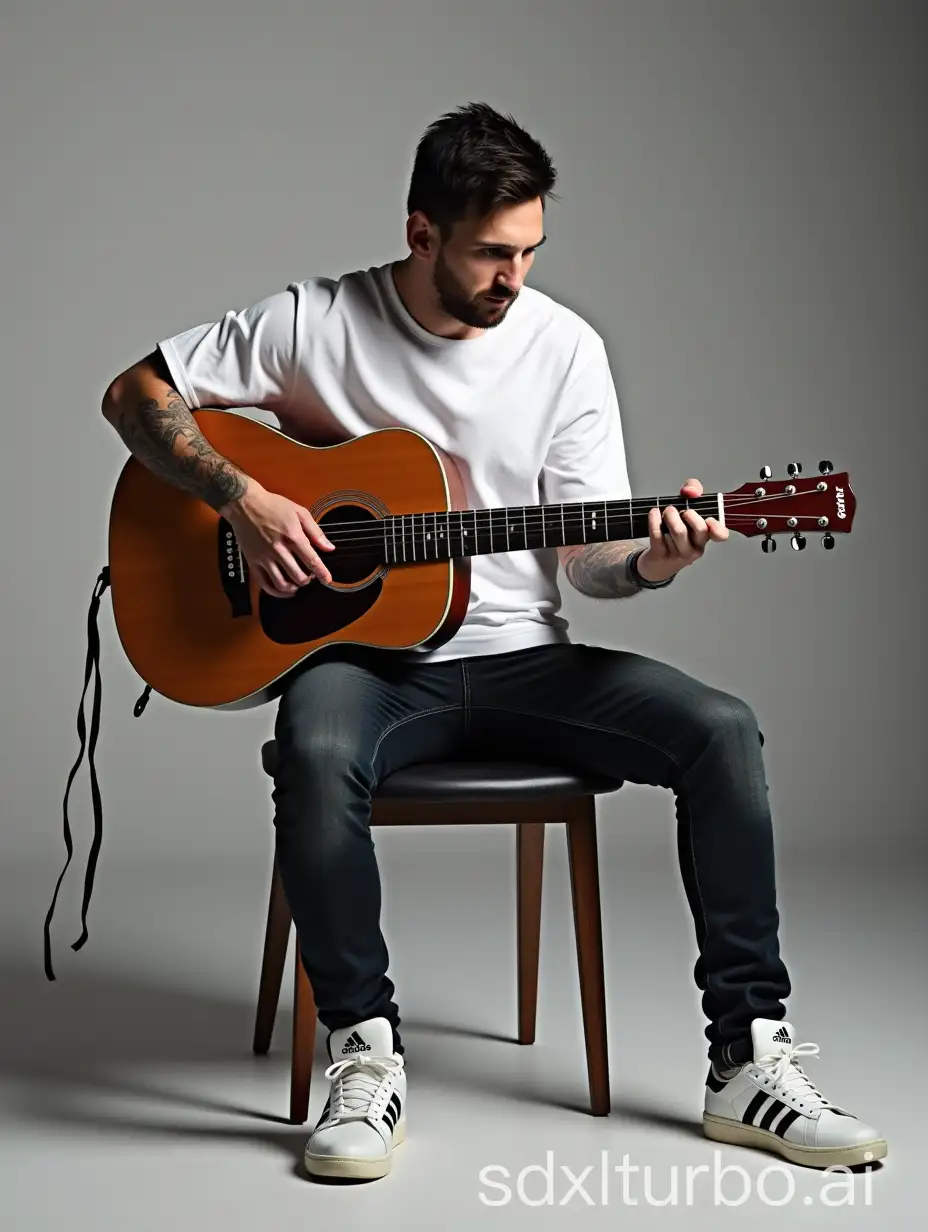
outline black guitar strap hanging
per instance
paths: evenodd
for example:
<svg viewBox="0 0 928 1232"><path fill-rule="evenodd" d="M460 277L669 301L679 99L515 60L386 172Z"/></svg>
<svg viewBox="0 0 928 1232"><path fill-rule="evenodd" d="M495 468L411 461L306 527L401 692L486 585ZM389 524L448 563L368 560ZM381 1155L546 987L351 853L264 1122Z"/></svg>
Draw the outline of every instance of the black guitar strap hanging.
<svg viewBox="0 0 928 1232"><path fill-rule="evenodd" d="M45 921L44 960L46 978L55 981L51 960L50 926L61 885L73 854L73 846L68 815L68 802L72 784L87 749L95 832L86 870L82 907L82 935L71 947L75 952L80 950L88 939L87 916L97 863L102 842L102 802L94 759L100 724L102 691L99 661L100 655L100 641L97 621L101 597L110 584L109 566L104 566L95 582L87 617L87 651L83 685L77 717L77 731L80 743L78 756L69 774L63 802L63 821L67 860L58 880L50 909ZM92 677L94 686L90 720L89 737L84 713L84 704ZM133 709L137 718L144 712L152 687L147 685Z"/></svg>

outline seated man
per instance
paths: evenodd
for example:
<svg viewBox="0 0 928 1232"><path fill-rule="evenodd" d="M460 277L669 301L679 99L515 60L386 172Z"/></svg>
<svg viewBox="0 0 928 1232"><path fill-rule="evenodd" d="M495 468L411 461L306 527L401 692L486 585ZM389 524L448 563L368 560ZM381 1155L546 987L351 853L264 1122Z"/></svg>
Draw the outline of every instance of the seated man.
<svg viewBox="0 0 928 1232"><path fill-rule="evenodd" d="M771 1150L801 1165L851 1165L887 1154L878 1132L823 1097L796 1061L818 1047L798 1044L783 1005L791 986L779 950L771 819L758 721L745 702L658 661L628 651L571 643L559 612L558 563L578 592L606 599L662 588L728 534L722 510L695 509L703 487L693 478L680 488L685 508L650 509L647 538L475 556L469 607L460 631L439 649L388 650L336 643L311 654L288 682L276 718L279 761L274 790L277 859L321 1021L328 1030L331 1090L304 1154L310 1173L360 1178L385 1175L406 1129L407 1094L404 1052L380 920L381 888L369 821L371 796L381 778L406 765L492 747L671 789L675 795L681 869L699 946L694 978L703 995L709 1061L703 1125L712 1139ZM251 307L175 335L112 382L103 409L135 457L164 479L200 497L229 521L260 587L278 598L329 581L332 546L307 509L262 486L214 450L199 431L190 410L204 406L265 408L277 414L283 432L306 443L327 445L397 424L417 431L457 461L473 508L631 498L620 415L603 338L577 314L524 283L544 236L545 209L557 174L542 147L514 122L483 105L469 105L434 122L418 145L409 193L405 259L343 276L295 282Z"/></svg>

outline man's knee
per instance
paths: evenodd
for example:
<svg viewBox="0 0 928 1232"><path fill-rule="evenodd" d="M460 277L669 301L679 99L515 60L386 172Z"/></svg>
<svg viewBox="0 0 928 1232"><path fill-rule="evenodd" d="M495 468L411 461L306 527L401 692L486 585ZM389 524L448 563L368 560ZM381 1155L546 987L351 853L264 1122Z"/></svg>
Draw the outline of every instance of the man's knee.
<svg viewBox="0 0 928 1232"><path fill-rule="evenodd" d="M327 724L323 721L309 729L278 734L278 757L275 784L297 782L303 785L333 785L343 781L362 783L372 777L370 762L358 733L340 725Z"/></svg>
<svg viewBox="0 0 928 1232"><path fill-rule="evenodd" d="M747 731L755 734L762 746L764 741L755 712L749 704L737 696L716 689L708 689L697 699L692 712L692 720L698 731L707 739L730 737L734 734Z"/></svg>

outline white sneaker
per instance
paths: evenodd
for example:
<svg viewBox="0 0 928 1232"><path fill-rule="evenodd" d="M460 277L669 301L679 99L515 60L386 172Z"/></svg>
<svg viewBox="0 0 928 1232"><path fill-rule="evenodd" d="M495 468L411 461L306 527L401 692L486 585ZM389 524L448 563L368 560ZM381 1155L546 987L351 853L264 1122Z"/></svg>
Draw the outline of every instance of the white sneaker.
<svg viewBox="0 0 928 1232"><path fill-rule="evenodd" d="M406 1128L406 1078L403 1055L393 1052L392 1026L386 1018L376 1017L330 1033L327 1042L329 1057L333 1062L324 1073L331 1081L331 1088L320 1118L306 1145L304 1159L307 1170L312 1175L357 1179L374 1179L385 1175L391 1170L393 1148L404 1140Z"/></svg>
<svg viewBox="0 0 928 1232"><path fill-rule="evenodd" d="M774 1151L793 1163L816 1167L851 1166L886 1157L888 1145L875 1129L823 1097L795 1060L796 1056L815 1056L820 1052L817 1043L794 1044L793 1026L787 1022L756 1018L751 1024L754 1059L721 1074L710 1065L705 1099L704 1132L713 1140Z"/></svg>

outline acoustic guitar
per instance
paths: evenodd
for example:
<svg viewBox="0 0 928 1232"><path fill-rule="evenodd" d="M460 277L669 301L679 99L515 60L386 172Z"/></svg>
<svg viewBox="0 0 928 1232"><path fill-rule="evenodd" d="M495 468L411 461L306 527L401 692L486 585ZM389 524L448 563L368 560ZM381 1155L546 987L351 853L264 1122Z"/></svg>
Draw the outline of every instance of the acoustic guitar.
<svg viewBox="0 0 928 1232"><path fill-rule="evenodd" d="M470 593L471 556L648 537L649 508L687 505L746 536L763 536L764 551L776 548L775 535L790 533L795 549L805 547L804 531L822 530L824 547L834 547L833 534L851 531L856 504L846 473L833 474L830 462L819 463L820 476L800 480L801 466L791 462L787 481L771 481L768 466L761 470L761 482L685 501L680 495L484 509L467 508L464 486L454 461L419 434L404 428L387 428L325 448L300 444L269 425L225 410L195 411L195 422L214 448L267 488L306 507L336 548L322 555L333 579L330 586L314 578L290 598L275 598L258 588L229 523L205 503L157 477L133 457L128 458L115 487L109 526L109 565L114 615L121 643L133 667L153 690L181 704L231 710L262 704L280 693L289 675L317 650L336 641L393 649L437 646L452 638L465 617Z"/></svg>

